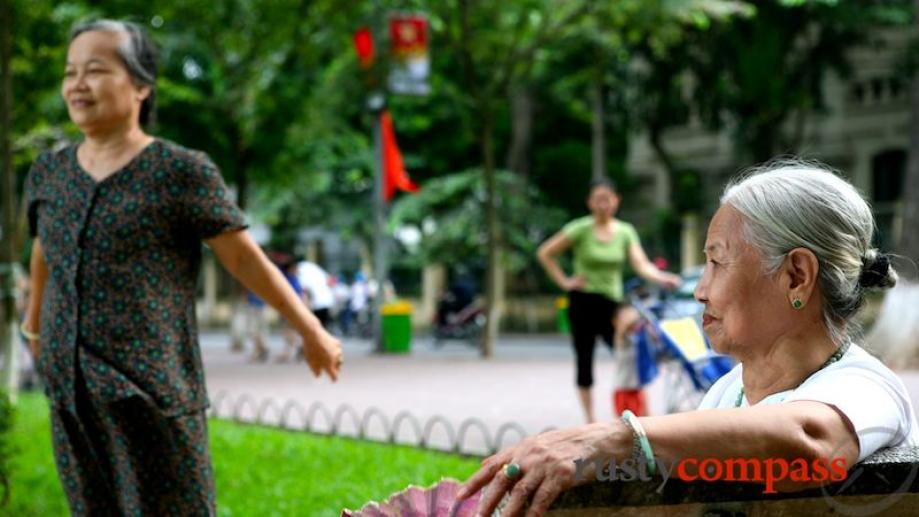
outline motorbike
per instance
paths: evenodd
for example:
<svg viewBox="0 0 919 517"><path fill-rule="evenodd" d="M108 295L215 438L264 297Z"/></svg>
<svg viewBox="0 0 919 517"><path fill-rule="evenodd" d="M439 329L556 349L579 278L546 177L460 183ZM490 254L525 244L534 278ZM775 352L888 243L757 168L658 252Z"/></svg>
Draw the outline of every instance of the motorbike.
<svg viewBox="0 0 919 517"><path fill-rule="evenodd" d="M458 306L448 293L441 301L440 308L434 318L432 327L433 329L434 345L440 347L448 340L463 340L474 346L478 345L485 328L486 317L484 304L476 300L462 306Z"/></svg>

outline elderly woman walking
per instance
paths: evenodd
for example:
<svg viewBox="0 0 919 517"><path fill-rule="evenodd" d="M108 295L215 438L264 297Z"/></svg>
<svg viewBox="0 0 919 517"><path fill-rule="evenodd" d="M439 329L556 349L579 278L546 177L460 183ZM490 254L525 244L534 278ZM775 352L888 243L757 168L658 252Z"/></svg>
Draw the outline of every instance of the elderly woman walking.
<svg viewBox="0 0 919 517"><path fill-rule="evenodd" d="M206 155L146 134L141 127L149 121L154 107L156 72L154 49L146 34L136 25L115 21L99 21L76 27L71 38L61 91L70 116L85 138L78 144L37 157L27 178L26 189L30 227L34 240L31 264L33 296L22 329L30 341L50 400L54 450L60 478L74 515L214 515L215 499L204 409L208 406L195 322L196 282L203 240L236 278L274 307L303 335L306 360L316 377L325 372L335 381L342 361L340 342L327 334L248 234L242 212L229 200L219 172Z"/></svg>
<svg viewBox="0 0 919 517"><path fill-rule="evenodd" d="M511 495L502 515L519 515L529 502L528 516L542 515L560 492L589 478L576 475L576 460L583 462L633 459L647 464L652 458L664 460L749 458L782 459L796 465L832 462L846 470L881 448L899 445L919 445L919 430L910 400L901 379L857 344L852 319L869 290L894 286L897 276L887 256L871 247L874 225L871 209L850 184L821 166L798 162L780 162L763 167L727 188L709 228L705 247L706 267L694 295L704 306L703 329L717 352L731 355L741 363L709 389L698 411L664 416L638 418L626 413L621 420L540 434L488 458L466 484L462 495L469 496L488 484L478 509L488 516L508 491ZM827 476L814 476L810 483L788 480L776 483L780 490L802 489L827 482Z"/></svg>

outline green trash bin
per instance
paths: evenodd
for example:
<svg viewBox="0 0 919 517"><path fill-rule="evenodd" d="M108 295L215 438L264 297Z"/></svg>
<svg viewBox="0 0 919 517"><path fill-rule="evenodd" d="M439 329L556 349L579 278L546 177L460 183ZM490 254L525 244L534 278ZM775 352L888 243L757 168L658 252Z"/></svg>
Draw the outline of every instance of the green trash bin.
<svg viewBox="0 0 919 517"><path fill-rule="evenodd" d="M556 299L555 303L557 316L557 328L559 333L566 334L570 334L570 324L567 311L569 303L567 296L561 296Z"/></svg>
<svg viewBox="0 0 919 517"><path fill-rule="evenodd" d="M411 322L412 308L410 303L403 301L398 301L389 303L383 305L381 309L383 338L383 351L389 353L406 353L410 352L411 346L412 326Z"/></svg>

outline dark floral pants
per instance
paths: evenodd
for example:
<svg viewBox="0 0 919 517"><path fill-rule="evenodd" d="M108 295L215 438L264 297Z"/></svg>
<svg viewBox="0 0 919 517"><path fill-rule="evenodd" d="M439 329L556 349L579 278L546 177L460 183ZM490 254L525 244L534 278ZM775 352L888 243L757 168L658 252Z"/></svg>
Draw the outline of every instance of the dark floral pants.
<svg viewBox="0 0 919 517"><path fill-rule="evenodd" d="M143 397L136 396L106 404L94 401L85 388L82 377L77 379L76 414L63 409L52 408L51 415L54 449L59 474L73 516L215 516L215 495L212 469L208 449L206 417L203 410L190 414L173 417L164 416L152 402Z"/></svg>

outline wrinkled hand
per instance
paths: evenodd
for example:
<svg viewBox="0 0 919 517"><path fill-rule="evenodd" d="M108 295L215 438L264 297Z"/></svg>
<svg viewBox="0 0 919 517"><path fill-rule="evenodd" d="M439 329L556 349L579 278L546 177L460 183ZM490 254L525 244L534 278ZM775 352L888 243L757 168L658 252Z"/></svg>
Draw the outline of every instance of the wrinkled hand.
<svg viewBox="0 0 919 517"><path fill-rule="evenodd" d="M303 335L303 350L305 359L314 376L319 377L323 371L327 373L333 382L337 381L343 359L341 342L336 338L323 329L320 328L315 335Z"/></svg>
<svg viewBox="0 0 919 517"><path fill-rule="evenodd" d="M678 275L672 273L661 271L661 277L658 283L666 289L675 289L679 287L683 282L682 278Z"/></svg>
<svg viewBox="0 0 919 517"><path fill-rule="evenodd" d="M478 515L490 516L506 493L510 492L511 496L506 507L502 509L502 517L512 517L521 515L527 503L531 502L525 517L537 517L543 515L560 493L577 485L586 483L593 479L594 472L582 473L583 479L577 479L576 460L600 459L606 462L611 456L629 454L627 444L625 452L616 450L622 448L621 443L630 444L631 432L619 421L611 423L598 423L569 429L550 431L525 439L520 443L483 460L481 469L466 481L458 495L461 500L486 487L479 504ZM522 474L515 479L509 479L504 473L502 467L508 463L515 463L520 466Z"/></svg>
<svg viewBox="0 0 919 517"><path fill-rule="evenodd" d="M567 292L579 290L583 289L586 285L586 281L583 277L579 276L575 276L566 279L563 285L563 289Z"/></svg>

